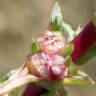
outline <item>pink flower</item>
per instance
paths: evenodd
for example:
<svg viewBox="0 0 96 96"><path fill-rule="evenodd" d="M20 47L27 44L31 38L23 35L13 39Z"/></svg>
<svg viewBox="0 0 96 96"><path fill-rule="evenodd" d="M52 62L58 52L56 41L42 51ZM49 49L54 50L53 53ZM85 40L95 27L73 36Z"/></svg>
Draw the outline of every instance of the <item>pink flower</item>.
<svg viewBox="0 0 96 96"><path fill-rule="evenodd" d="M66 77L68 74L67 70L66 69L66 61L64 57L57 54L53 54L49 55L43 52L39 52L41 53L37 53L31 56L30 55L27 63L29 71L29 73L30 71L32 75L33 74L44 79L55 79L53 80L63 79L65 75Z"/></svg>
<svg viewBox="0 0 96 96"><path fill-rule="evenodd" d="M12 76L5 82L1 85L0 86L0 95L2 95L11 91L11 90L16 88L27 83L33 82L37 82L37 81L46 79L49 80L60 80L67 76L68 75L68 71L65 57L61 56L58 52L63 48L64 48L65 44L65 40L60 32L53 32L47 31L47 32L41 35L40 38L35 39L38 41L38 47L40 47L40 50L33 54L29 56L28 57L24 65L19 68L21 69L18 69L16 73ZM33 46L34 48L34 45Z"/></svg>
<svg viewBox="0 0 96 96"><path fill-rule="evenodd" d="M54 32L48 31L44 33L38 38L37 37L37 41L40 42L40 49L44 52L48 54L54 54L58 53L60 49L62 49L65 45L65 39L62 34L63 33L58 32Z"/></svg>

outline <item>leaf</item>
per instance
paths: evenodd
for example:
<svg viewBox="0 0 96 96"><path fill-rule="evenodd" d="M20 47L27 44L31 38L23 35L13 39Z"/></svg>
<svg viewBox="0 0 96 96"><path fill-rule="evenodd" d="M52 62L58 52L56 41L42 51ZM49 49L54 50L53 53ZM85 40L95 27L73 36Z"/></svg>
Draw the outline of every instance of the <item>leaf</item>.
<svg viewBox="0 0 96 96"><path fill-rule="evenodd" d="M18 87L17 89L16 89L10 93L9 94L8 96L19 96L21 92L20 91Z"/></svg>
<svg viewBox="0 0 96 96"><path fill-rule="evenodd" d="M2 83L10 78L10 76L11 76L18 70L12 70L6 74L0 81L0 83ZM15 89L15 90L8 94L8 96L19 96L19 92L20 94L19 89Z"/></svg>
<svg viewBox="0 0 96 96"><path fill-rule="evenodd" d="M60 7L58 3L56 2L53 8L51 16L50 21L49 29L52 31L60 31L61 30L62 20L62 15Z"/></svg>
<svg viewBox="0 0 96 96"><path fill-rule="evenodd" d="M54 91L64 88L64 85L62 84L62 80L54 80L54 83L53 80L42 80L38 82L36 82L36 83L49 91Z"/></svg>
<svg viewBox="0 0 96 96"><path fill-rule="evenodd" d="M72 41L75 36L75 32L70 25L64 22L62 22L62 28L63 34L66 38L68 42Z"/></svg>
<svg viewBox="0 0 96 96"><path fill-rule="evenodd" d="M74 46L71 44L66 44L64 48L61 50L61 54L66 57L71 55L74 49Z"/></svg>
<svg viewBox="0 0 96 96"><path fill-rule="evenodd" d="M78 74L68 78L64 78L63 81L64 84L73 84L86 85L94 85L95 83L88 75L81 71L78 71Z"/></svg>
<svg viewBox="0 0 96 96"><path fill-rule="evenodd" d="M80 33L83 28L82 29L80 25L79 25L76 30L75 32L75 36L76 36Z"/></svg>
<svg viewBox="0 0 96 96"><path fill-rule="evenodd" d="M37 41L33 42L31 44L31 53L33 54L37 52L39 52L40 48L39 49L39 45Z"/></svg>
<svg viewBox="0 0 96 96"><path fill-rule="evenodd" d="M17 93L17 90L16 89L21 87L23 85L27 84L31 82L38 82L39 78L33 75L28 73L28 70L25 62L23 65L14 72L13 73L11 72L12 73L11 76L9 74L9 78L0 84L0 95L4 95L4 94L12 92L12 94L15 94L13 95L18 94L20 93ZM16 92L14 91L15 89L16 91Z"/></svg>
<svg viewBox="0 0 96 96"><path fill-rule="evenodd" d="M80 58L78 58L78 61L76 63L80 65L85 64L86 64L87 61L96 56L96 45L95 45L89 50L88 51L85 55Z"/></svg>
<svg viewBox="0 0 96 96"><path fill-rule="evenodd" d="M95 53L96 55L96 29L95 31L96 27L92 21L90 22L89 22L77 36L73 39L71 43L73 44L74 48L74 49L71 56L72 60L78 65L81 65L86 64L84 63L93 57L96 56ZM88 51L88 55L87 53ZM83 59L84 58L86 59Z"/></svg>
<svg viewBox="0 0 96 96"><path fill-rule="evenodd" d="M77 69L78 71L76 64L74 64L70 56L68 56L66 60L68 69L69 76L72 76L77 74Z"/></svg>
<svg viewBox="0 0 96 96"><path fill-rule="evenodd" d="M10 76L11 76L18 70L12 70L9 72L1 78L0 83L2 83L10 78Z"/></svg>
<svg viewBox="0 0 96 96"><path fill-rule="evenodd" d="M64 88L64 85L62 84L62 80L52 82L54 81L52 80L42 80L44 81L40 81L39 83L42 87L43 85L43 88L46 88L48 90L46 94L40 95L41 96L67 96L67 92Z"/></svg>
<svg viewBox="0 0 96 96"><path fill-rule="evenodd" d="M11 90L15 90L15 89L20 87L25 84L32 82L38 82L39 79L35 76L33 75L27 74L29 75L19 76L13 79L9 79L5 81L5 82L0 85L0 95L3 94L8 93L13 91Z"/></svg>

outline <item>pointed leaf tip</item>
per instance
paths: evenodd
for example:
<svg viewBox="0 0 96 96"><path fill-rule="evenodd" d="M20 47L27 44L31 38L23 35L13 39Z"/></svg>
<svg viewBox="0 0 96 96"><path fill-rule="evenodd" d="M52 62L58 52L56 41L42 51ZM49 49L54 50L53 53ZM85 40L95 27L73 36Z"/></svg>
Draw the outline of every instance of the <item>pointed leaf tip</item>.
<svg viewBox="0 0 96 96"><path fill-rule="evenodd" d="M57 1L54 5L52 12L52 13L55 12L60 13L61 15L61 10L59 5Z"/></svg>
<svg viewBox="0 0 96 96"><path fill-rule="evenodd" d="M62 22L62 16L60 7L58 3L59 2L56 2L52 10L50 21L50 24L49 29L52 31L60 31Z"/></svg>

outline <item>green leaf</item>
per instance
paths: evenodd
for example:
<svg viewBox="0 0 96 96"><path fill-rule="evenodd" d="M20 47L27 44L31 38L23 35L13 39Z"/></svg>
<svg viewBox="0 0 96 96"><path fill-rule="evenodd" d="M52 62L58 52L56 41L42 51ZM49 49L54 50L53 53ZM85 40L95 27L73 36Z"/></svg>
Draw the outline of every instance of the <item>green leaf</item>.
<svg viewBox="0 0 96 96"><path fill-rule="evenodd" d="M87 61L96 56L96 45L95 45L90 49L89 49L87 53L83 56L80 58L79 57L77 62L75 62L79 65L82 65L86 63Z"/></svg>
<svg viewBox="0 0 96 96"><path fill-rule="evenodd" d="M76 36L80 33L82 29L80 25L79 25L76 30L75 32L75 36Z"/></svg>
<svg viewBox="0 0 96 96"><path fill-rule="evenodd" d="M77 69L78 71L77 67L73 62L70 56L69 55L66 59L68 70L69 76L73 76L73 75L77 74Z"/></svg>
<svg viewBox="0 0 96 96"><path fill-rule="evenodd" d="M9 94L8 96L19 96L21 92L20 92L19 88L14 90L10 93Z"/></svg>
<svg viewBox="0 0 96 96"><path fill-rule="evenodd" d="M44 81L40 81L39 84L44 87L44 88L48 90L48 93L41 95L42 96L67 96L67 92L64 88L64 84L63 84L62 80L55 81L51 80L42 80Z"/></svg>
<svg viewBox="0 0 96 96"><path fill-rule="evenodd" d="M40 51L39 45L37 41L33 42L31 44L31 52L32 54L36 53Z"/></svg>
<svg viewBox="0 0 96 96"><path fill-rule="evenodd" d="M2 83L10 78L10 76L11 76L18 70L12 70L9 72L0 79L0 83Z"/></svg>
<svg viewBox="0 0 96 96"><path fill-rule="evenodd" d="M62 49L62 53L61 54L66 57L71 55L73 51L74 48L72 44L68 44Z"/></svg>
<svg viewBox="0 0 96 96"><path fill-rule="evenodd" d="M50 21L49 29L52 31L61 31L62 20L62 16L60 7L58 3L56 2L53 8L51 16Z"/></svg>
<svg viewBox="0 0 96 96"><path fill-rule="evenodd" d="M81 71L78 71L77 75L71 76L73 77L65 78L63 79L63 83L66 84L73 84L86 85L94 85L95 83L88 75Z"/></svg>
<svg viewBox="0 0 96 96"><path fill-rule="evenodd" d="M62 84L62 80L54 80L56 81L50 80L41 80L38 82L36 83L43 87L49 91L53 91L58 90L64 88L64 85Z"/></svg>
<svg viewBox="0 0 96 96"><path fill-rule="evenodd" d="M76 74L77 70L77 68L75 64L73 62L71 58L71 53L72 55L73 49L74 49L72 44L67 44L65 48L62 50L62 54L66 59L68 70L69 75L72 76L74 74Z"/></svg>
<svg viewBox="0 0 96 96"><path fill-rule="evenodd" d="M64 96L62 95L66 96L67 95L63 95L67 93L64 88L64 84L63 84L62 80L55 81L51 80L42 80L41 82L40 80L38 84L44 88L48 90L48 93L41 95L42 96Z"/></svg>
<svg viewBox="0 0 96 96"><path fill-rule="evenodd" d="M75 36L75 32L72 28L71 25L68 24L64 22L62 22L62 30L63 34L66 38L68 42L72 41Z"/></svg>

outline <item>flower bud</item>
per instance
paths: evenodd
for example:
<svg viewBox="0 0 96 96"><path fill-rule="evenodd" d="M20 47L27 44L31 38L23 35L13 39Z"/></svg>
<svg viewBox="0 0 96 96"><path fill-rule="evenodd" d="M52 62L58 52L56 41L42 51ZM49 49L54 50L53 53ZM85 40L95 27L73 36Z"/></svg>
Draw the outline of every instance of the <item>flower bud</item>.
<svg viewBox="0 0 96 96"><path fill-rule="evenodd" d="M55 55L53 54L54 55L49 55L43 52L42 52L35 54L29 57L31 58L27 60L27 65L30 73L45 79L52 79L56 80L63 79L65 75L66 63L66 61L64 57L56 54Z"/></svg>
<svg viewBox="0 0 96 96"><path fill-rule="evenodd" d="M54 32L48 31L47 32L41 35L40 38L37 38L37 41L40 42L40 47L42 51L48 54L55 54L59 52L59 50L63 48L65 44L65 40L62 34L63 33L58 32Z"/></svg>

